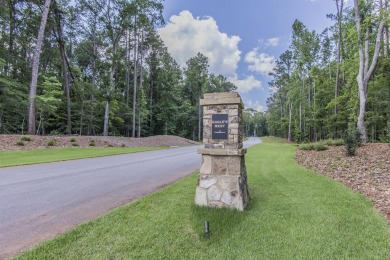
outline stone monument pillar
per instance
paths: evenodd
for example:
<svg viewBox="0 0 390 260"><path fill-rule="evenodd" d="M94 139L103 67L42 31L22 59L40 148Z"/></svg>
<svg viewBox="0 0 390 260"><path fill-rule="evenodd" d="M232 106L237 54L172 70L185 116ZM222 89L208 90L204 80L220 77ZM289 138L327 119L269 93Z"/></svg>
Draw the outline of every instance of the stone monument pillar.
<svg viewBox="0 0 390 260"><path fill-rule="evenodd" d="M232 92L227 93L215 93L205 94L200 103L203 107L203 138L204 148L197 151L202 155L202 160L198 185L196 189L195 204L205 206L223 208L234 208L243 211L249 200L249 196L245 163L245 157L246 149L243 149L243 122L242 117L243 103L238 93Z"/></svg>

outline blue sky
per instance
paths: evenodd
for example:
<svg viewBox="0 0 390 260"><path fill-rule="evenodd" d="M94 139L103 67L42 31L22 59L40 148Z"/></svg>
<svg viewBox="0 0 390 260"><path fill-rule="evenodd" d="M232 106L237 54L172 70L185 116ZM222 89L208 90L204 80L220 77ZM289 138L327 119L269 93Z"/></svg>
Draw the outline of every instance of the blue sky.
<svg viewBox="0 0 390 260"><path fill-rule="evenodd" d="M331 25L331 21L326 18L326 14L336 13L335 0L165 0L164 17L166 25L159 29L159 33L172 56L183 66L189 58L195 56L198 51L209 57L209 72L217 74L222 74L238 86L238 90L247 109L249 107L262 111L266 109L266 100L270 95L268 87L268 72L272 70L275 60L289 47L293 21L297 19L304 23L310 30L315 30L320 34L326 27Z"/></svg>

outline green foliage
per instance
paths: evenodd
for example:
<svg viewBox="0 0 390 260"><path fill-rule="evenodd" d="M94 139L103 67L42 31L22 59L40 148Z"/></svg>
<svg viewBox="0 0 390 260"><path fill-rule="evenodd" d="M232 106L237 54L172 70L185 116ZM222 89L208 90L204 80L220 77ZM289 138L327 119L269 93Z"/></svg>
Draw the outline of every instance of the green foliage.
<svg viewBox="0 0 390 260"><path fill-rule="evenodd" d="M24 141L32 141L32 138L28 136L24 136L19 140Z"/></svg>
<svg viewBox="0 0 390 260"><path fill-rule="evenodd" d="M345 144L345 143L343 139L328 139L324 141L326 145L331 146L341 146Z"/></svg>
<svg viewBox="0 0 390 260"><path fill-rule="evenodd" d="M76 138L72 138L71 137L70 142L74 143L72 142L77 142Z"/></svg>
<svg viewBox="0 0 390 260"><path fill-rule="evenodd" d="M23 141L19 141L15 144L18 146L24 146L25 145Z"/></svg>
<svg viewBox="0 0 390 260"><path fill-rule="evenodd" d="M51 139L47 142L47 146L54 146L56 144L56 140L55 139Z"/></svg>
<svg viewBox="0 0 390 260"><path fill-rule="evenodd" d="M298 147L298 149L303 150L311 150L322 151L327 150L329 149L327 144L324 142L315 142L317 143L301 144Z"/></svg>
<svg viewBox="0 0 390 260"><path fill-rule="evenodd" d="M55 136L60 135L59 131L55 130L52 130L50 133L50 135Z"/></svg>
<svg viewBox="0 0 390 260"><path fill-rule="evenodd" d="M78 147L80 145L76 142L72 142L71 145L75 147Z"/></svg>
<svg viewBox="0 0 390 260"><path fill-rule="evenodd" d="M292 138L297 142L312 142L319 139L341 139L350 121L356 122L359 109L359 98L356 77L359 69L358 44L355 17L345 9L340 18L342 32L338 31L338 19L333 19L336 24L320 34L309 30L301 21L295 21L292 27L292 42L288 50L281 54L271 75L270 86L272 90L272 95L267 101L267 122L270 134L281 137L286 138L290 127ZM388 89L390 82L390 60L389 53L380 56L374 74L369 82L365 117L368 136L370 141L375 142L384 137L385 128L390 115L388 104L390 93ZM376 27L379 19L377 10L371 5L364 5L361 12L364 21L363 30ZM340 63L331 53L338 53L337 39L341 32L342 38L340 53ZM376 30L369 30L368 42L370 46L375 43ZM288 121L291 113L291 125ZM373 4L369 0L364 2ZM332 43L336 38L336 44ZM369 54L374 50L370 49ZM337 18L337 15L331 17Z"/></svg>
<svg viewBox="0 0 390 260"><path fill-rule="evenodd" d="M89 145L90 146L96 146L95 140L90 140Z"/></svg>
<svg viewBox="0 0 390 260"><path fill-rule="evenodd" d="M387 124L386 130L385 141L386 143L390 145L390 120Z"/></svg>
<svg viewBox="0 0 390 260"><path fill-rule="evenodd" d="M348 156L352 156L356 155L356 150L358 146L359 148L359 143L361 143L360 134L358 130L353 123L350 123L346 132L344 138L346 153Z"/></svg>

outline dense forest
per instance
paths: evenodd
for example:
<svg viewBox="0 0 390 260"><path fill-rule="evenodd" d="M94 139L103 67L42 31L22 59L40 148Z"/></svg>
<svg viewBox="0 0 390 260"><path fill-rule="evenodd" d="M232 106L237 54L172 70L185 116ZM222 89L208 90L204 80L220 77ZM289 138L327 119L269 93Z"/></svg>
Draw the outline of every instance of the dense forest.
<svg viewBox="0 0 390 260"><path fill-rule="evenodd" d="M200 53L188 60L186 68L181 68L168 52L155 29L164 24L162 13L164 7L161 0L82 0L78 1L56 0L0 0L0 134L42 134L111 135L133 137L167 134L177 135L195 140L202 140L200 99L203 93L233 91L237 88L222 75L214 75L208 71L208 58ZM244 111L244 129L246 135L273 135L288 138L292 141L303 142L329 138L340 138L351 123L358 127L364 141L381 141L390 130L390 101L389 8L387 0L355 0L353 7L346 7L343 0L335 0L335 13L328 16L335 24L321 33L311 31L297 19L292 26L292 41L290 47L279 58L269 83L272 91L267 103L268 111L262 113L249 108Z"/></svg>
<svg viewBox="0 0 390 260"><path fill-rule="evenodd" d="M196 140L201 139L199 128L199 100L205 92L233 91L237 88L223 76L208 73L208 58L200 53L187 61L187 66L183 70L172 58L156 32L156 28L164 22L162 16L163 5L160 0L94 0L70 1L62 0L30 1L9 0L1 2L0 35L0 133L43 134L116 135L136 137L163 134L174 134Z"/></svg>
<svg viewBox="0 0 390 260"><path fill-rule="evenodd" d="M278 59L276 68L271 75L272 96L267 100L268 109L267 118L268 130L271 134L287 138L292 141L299 142L314 141L330 138L340 138L351 125L357 127L363 142L370 141L383 141L390 133L390 76L389 35L389 10L388 1L354 0L353 7L345 7L345 0L335 0L335 14L330 14L327 18L334 20L334 25L319 34L315 31L311 31L301 22L296 20L292 27L292 42L289 48Z"/></svg>

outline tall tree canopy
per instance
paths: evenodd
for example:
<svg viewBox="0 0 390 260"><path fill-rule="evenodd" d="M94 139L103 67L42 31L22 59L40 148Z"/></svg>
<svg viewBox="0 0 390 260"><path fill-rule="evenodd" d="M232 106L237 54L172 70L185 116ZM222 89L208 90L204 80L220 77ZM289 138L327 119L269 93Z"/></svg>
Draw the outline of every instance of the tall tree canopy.
<svg viewBox="0 0 390 260"><path fill-rule="evenodd" d="M0 9L0 133L14 133L47 134L115 135L138 137L161 134L175 134L196 140L201 139L199 100L205 92L233 91L237 88L222 75L211 75L208 70L208 58L201 53L188 60L186 68L181 68L171 56L156 32L156 27L164 23L162 16L163 5L161 0L92 0L70 1L61 0L31 1L5 0Z"/></svg>

